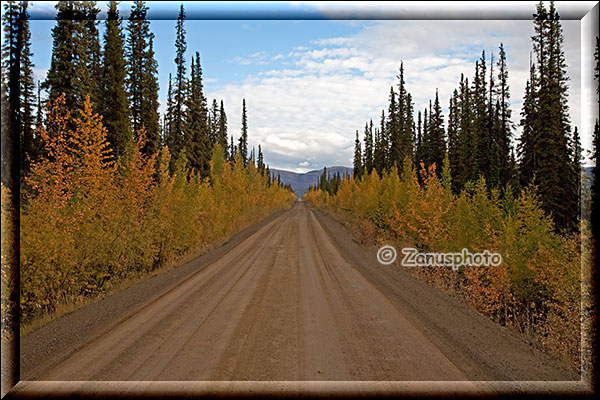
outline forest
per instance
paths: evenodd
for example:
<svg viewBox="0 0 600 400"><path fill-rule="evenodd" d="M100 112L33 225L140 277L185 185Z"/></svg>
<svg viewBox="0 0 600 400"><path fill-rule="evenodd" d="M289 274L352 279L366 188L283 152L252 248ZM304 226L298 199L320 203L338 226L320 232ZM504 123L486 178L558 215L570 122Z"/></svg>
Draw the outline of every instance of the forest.
<svg viewBox="0 0 600 400"><path fill-rule="evenodd" d="M204 92L199 51L188 59L185 26L185 11L182 5L176 24L176 75L169 79L167 108L161 120L159 113L157 66L145 1L134 2L127 22L120 18L116 1L110 1L106 21L96 20L100 10L94 1L62 1L57 3L56 24L52 31L53 44L51 64L45 82L34 82L27 1L9 1L4 4L2 59L2 248L11 248L10 235L14 220L5 204L19 204L20 277L11 276L8 254L2 261L2 316L9 319L8 287L20 278L20 322L26 323L111 290L123 282L173 265L182 258L214 246L246 227L291 204L295 197L291 189L272 177L259 145L258 150L248 148L248 118L245 99L241 99L243 106L240 137L228 136L228 122L223 101L213 100L210 106ZM19 132L18 164L21 170L18 179L19 196L10 191L10 147L4 142L11 130ZM100 23L106 24L102 39L97 28ZM42 99L42 89L48 95Z"/></svg>
<svg viewBox="0 0 600 400"><path fill-rule="evenodd" d="M388 110L382 110L379 122L367 121L362 138L356 129L353 176L323 175L305 196L311 205L329 210L353 226L367 242L387 243L440 252L493 250L503 255L503 263L498 267L464 267L457 271L431 267L405 269L430 284L462 298L473 307L496 322L514 329L575 368L579 368L581 349L581 314L592 312L581 308L582 294L589 302L591 294L590 277L592 221L598 221L597 206L582 216L581 209L590 210L589 180L582 171L583 152L578 128L571 125L568 103L568 82L560 17L552 1L548 9L540 1L533 18L532 55L521 115L511 116L509 74L504 46L500 42L496 60L483 52L475 64L472 80L463 74L451 96L446 123L437 92L427 108L415 113L411 96L406 88L404 66L400 64L396 87L390 87ZM597 165L599 125L596 119L591 160ZM598 86L598 40L596 36L595 77ZM521 134L515 139L516 124L521 126ZM592 196L596 196L597 187L592 186Z"/></svg>

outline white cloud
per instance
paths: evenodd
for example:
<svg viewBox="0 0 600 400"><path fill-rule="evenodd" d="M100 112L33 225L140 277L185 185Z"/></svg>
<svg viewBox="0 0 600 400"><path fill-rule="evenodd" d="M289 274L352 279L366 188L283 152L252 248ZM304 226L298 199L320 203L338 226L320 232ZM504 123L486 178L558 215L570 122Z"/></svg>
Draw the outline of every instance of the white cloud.
<svg viewBox="0 0 600 400"><path fill-rule="evenodd" d="M356 34L342 37L324 38L312 41L309 46L297 46L285 56L278 57L281 67L284 61L290 64L284 68L266 70L220 88L209 94L211 98L224 98L228 114L230 131L237 137L239 133L240 97L245 97L247 102L251 145L262 143L266 161L276 168L295 170L303 163L310 162L313 166L334 165L351 165L355 130L359 130L361 137L365 122L371 119L378 126L382 108L386 110L390 85L396 86L399 64L403 61L407 88L412 95L416 111L424 109L438 88L441 103L446 110L452 92L458 85L462 72L471 82L474 71L474 63L485 49L488 60L492 51L497 58L499 43L503 42L507 53L512 101L513 121L518 123L522 97L528 73L533 25L531 21L475 21L412 21L405 20L372 22L363 25L363 29ZM573 125L579 125L580 59L580 44L579 21L566 21L562 22L565 36L565 53L571 80L570 105ZM266 55L257 53L246 58L261 61Z"/></svg>

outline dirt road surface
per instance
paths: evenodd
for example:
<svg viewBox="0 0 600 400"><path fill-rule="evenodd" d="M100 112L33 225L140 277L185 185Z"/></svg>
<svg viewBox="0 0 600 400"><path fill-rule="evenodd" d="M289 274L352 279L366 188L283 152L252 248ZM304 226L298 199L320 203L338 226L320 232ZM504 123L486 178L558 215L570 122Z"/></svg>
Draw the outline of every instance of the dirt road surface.
<svg viewBox="0 0 600 400"><path fill-rule="evenodd" d="M533 349L513 333L495 324L458 301L415 280L395 265L380 265L375 258L376 249L365 249L356 243L347 229L324 213L311 210L303 201L297 201L291 209L284 211L238 235L223 247L173 270L144 281L120 293L73 312L23 337L21 347L21 379L54 381L215 381L226 380L297 381L360 380L364 381L579 380L577 375L549 357Z"/></svg>

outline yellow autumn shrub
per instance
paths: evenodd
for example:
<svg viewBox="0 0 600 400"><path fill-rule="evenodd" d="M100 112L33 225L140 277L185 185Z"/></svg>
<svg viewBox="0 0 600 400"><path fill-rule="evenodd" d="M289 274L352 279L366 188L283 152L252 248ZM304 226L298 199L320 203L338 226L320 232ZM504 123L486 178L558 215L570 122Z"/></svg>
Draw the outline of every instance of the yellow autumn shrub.
<svg viewBox="0 0 600 400"><path fill-rule="evenodd" d="M44 144L45 156L32 165L31 174L26 178L21 213L21 305L23 321L29 320L45 312L52 312L61 303L73 303L106 290L122 280L149 272L199 248L215 243L278 210L290 206L295 195L276 184L269 185L267 178L251 166L245 168L240 160L233 164L224 160L223 151L216 146L211 164L213 168L211 177L202 179L193 171L188 171L184 154L177 159L174 172L169 173L170 153L166 146L153 156L144 156L145 132L138 132L138 140L129 144L127 151L116 160L111 154L101 116L92 112L92 105L88 98L78 116L73 116L65 109L63 97L48 106L48 124L37 132Z"/></svg>
<svg viewBox="0 0 600 400"><path fill-rule="evenodd" d="M436 174L435 164L427 168L421 163L419 180L410 160L405 160L400 177L395 169L379 176L376 172L357 180L351 179L344 180L337 193L331 195L318 189L307 192L305 199L314 207L326 208L361 227L368 223L378 227L372 233L384 238L394 237L397 245L409 245L426 251L445 252L460 252L464 247L472 253L486 251L501 253L504 261L498 266L468 266L455 271L449 268L433 267L407 268L411 274L433 286L459 295L472 307L497 322L510 327L536 341L545 348L558 355L575 368L579 366L580 330L581 241L579 234L566 237L556 233L550 217L544 213L534 187L526 187L515 197L509 187L501 200L498 190L489 190L484 179L468 183L459 195L452 194L449 170L442 171L441 178Z"/></svg>

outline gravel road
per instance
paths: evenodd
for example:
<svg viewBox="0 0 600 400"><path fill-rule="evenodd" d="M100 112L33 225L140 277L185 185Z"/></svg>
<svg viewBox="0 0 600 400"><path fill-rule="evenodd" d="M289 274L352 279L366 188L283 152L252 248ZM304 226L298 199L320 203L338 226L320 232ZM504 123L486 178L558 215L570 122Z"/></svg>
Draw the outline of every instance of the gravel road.
<svg viewBox="0 0 600 400"><path fill-rule="evenodd" d="M359 246L345 227L323 212L311 210L305 202L297 201L292 207L239 234L219 249L60 318L21 338L21 379L52 381L255 381L462 381L579 380L579 376L548 356L533 349L512 332L495 324L460 302L415 280L396 266L378 264L375 250Z"/></svg>

